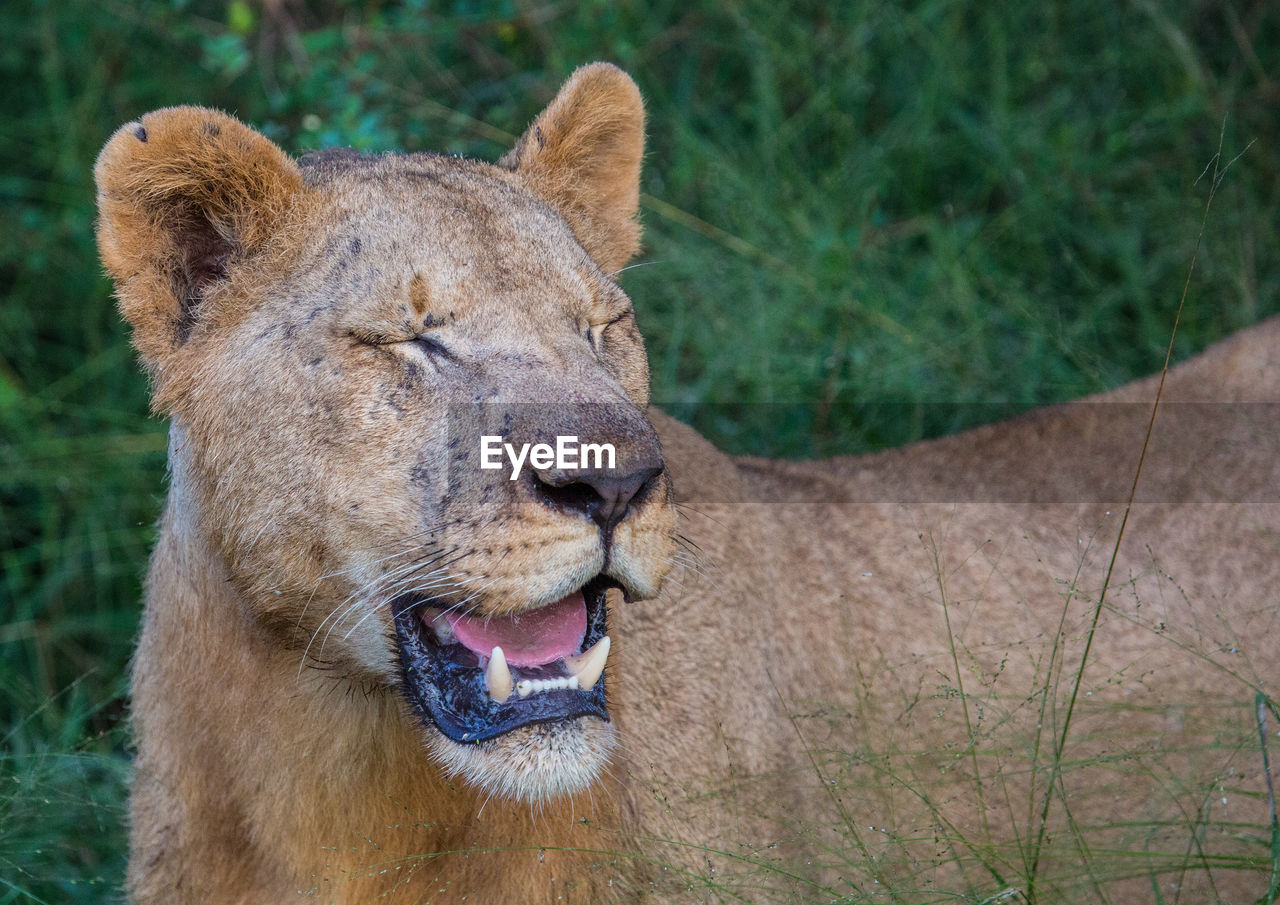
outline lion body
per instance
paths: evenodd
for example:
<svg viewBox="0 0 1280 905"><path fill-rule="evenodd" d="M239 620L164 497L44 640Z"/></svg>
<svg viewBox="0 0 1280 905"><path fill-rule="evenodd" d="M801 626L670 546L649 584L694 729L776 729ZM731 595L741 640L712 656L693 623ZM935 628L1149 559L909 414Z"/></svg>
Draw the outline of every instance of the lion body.
<svg viewBox="0 0 1280 905"><path fill-rule="evenodd" d="M486 363L483 378L448 376L465 396L648 403L643 350L627 315L591 359L559 333L557 299L590 294L604 307L621 305L604 280L634 252L635 89L597 66L586 78L604 108L566 90L500 167L434 159L322 160L301 171L235 121L202 111L164 111L122 129L99 160L103 251L156 387L157 406L173 415L171 488L151 569L133 684L137 755L129 891L138 903L418 902L799 901L1014 889L1035 901L1146 900L1153 882L1177 884L1185 901L1243 901L1266 891L1268 804L1256 695L1273 693L1280 675L1270 644L1280 615L1280 461L1274 405L1280 402L1280 320L1261 325L1172 370L1114 567L1110 566L1157 385L1151 379L1094 399L881 455L804 464L727 457L688 428L650 409L671 485L622 521L603 560L592 528L465 482L436 494L424 468L453 451L424 439L445 414L421 383L425 360L350 343L351 327L410 317L451 324L454 355ZM458 584L495 586L493 613L517 599L555 600L599 568L612 569L634 600L611 595L610 724L525 729L473 749L436 738L398 693L385 612L355 608L389 539L411 537L426 507L451 546L476 554ZM581 144L625 157L619 182L581 196L555 173L567 166L595 186L620 168L587 166ZM195 160L223 153L247 162L237 184L208 196L220 175L182 182ZM502 774L563 777L517 802L495 792ZM648 427L614 419L601 427L640 444Z"/></svg>

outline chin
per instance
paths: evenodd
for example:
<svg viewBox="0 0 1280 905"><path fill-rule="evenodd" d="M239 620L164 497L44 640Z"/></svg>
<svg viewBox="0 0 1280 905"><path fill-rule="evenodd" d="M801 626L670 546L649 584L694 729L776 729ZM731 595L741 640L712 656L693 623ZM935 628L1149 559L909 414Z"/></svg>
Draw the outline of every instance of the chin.
<svg viewBox="0 0 1280 905"><path fill-rule="evenodd" d="M540 804L575 795L595 783L607 767L616 745L616 730L613 724L591 715L573 719L555 720L522 726L497 737L474 743L458 742L430 729L429 749L450 776L459 778L487 794L523 803Z"/></svg>

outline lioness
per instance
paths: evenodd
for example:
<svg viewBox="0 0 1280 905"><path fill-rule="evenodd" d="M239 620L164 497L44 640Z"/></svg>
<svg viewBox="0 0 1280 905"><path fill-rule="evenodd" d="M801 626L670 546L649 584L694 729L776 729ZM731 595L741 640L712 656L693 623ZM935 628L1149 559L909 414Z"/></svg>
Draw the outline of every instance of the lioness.
<svg viewBox="0 0 1280 905"><path fill-rule="evenodd" d="M1253 901L1273 883L1268 747L1274 748L1280 590L1279 321L1262 324L1169 373L1132 508L1126 509L1157 382L891 453L810 464L731 458L649 405L647 360L630 301L612 279L634 252L644 120L640 92L614 66L580 68L498 164L422 154L369 157L338 150L294 159L230 116L201 108L160 109L120 128L98 158L99 244L161 411L171 417L171 487L151 568L133 683L137 751L128 890L137 903L709 901ZM529 463L518 476L480 468L480 437L525 446L569 436L614 448L616 462L575 468Z"/></svg>

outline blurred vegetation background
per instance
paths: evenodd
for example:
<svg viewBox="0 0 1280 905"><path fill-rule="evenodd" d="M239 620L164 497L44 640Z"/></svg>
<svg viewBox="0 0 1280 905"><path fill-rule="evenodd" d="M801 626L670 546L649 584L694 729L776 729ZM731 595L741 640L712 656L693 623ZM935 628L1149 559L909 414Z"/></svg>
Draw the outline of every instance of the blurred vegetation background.
<svg viewBox="0 0 1280 905"><path fill-rule="evenodd" d="M1201 174L1219 148L1236 161L1215 201L1178 342L1178 357L1280 309L1280 9L1272 0L1062 0L880 0L848 3L711 0L345 3L329 0L211 3L200 0L18 0L0 8L0 156L0 904L116 901L122 872L128 751L124 676L138 613L140 581L164 487L164 425L147 415L146 392L94 252L92 160L112 129L150 109L183 102L219 106L250 122L291 151L342 144L365 150L434 150L496 159L577 64L608 59L631 71L648 99L650 148L644 186L645 263L622 274L649 342L656 398L733 451L806 456L872 449L963 428L979 419L1107 388L1159 367L1209 189Z"/></svg>

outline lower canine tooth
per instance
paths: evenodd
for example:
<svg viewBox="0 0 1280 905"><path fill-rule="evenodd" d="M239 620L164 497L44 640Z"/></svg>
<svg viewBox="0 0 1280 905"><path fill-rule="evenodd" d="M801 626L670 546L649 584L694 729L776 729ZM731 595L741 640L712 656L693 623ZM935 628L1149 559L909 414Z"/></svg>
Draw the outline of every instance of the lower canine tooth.
<svg viewBox="0 0 1280 905"><path fill-rule="evenodd" d="M485 672L485 680L487 689L490 696L496 703L503 703L508 699L512 690L512 677L507 664L504 653L500 647L493 647L491 657ZM522 696L526 693L521 691Z"/></svg>
<svg viewBox="0 0 1280 905"><path fill-rule="evenodd" d="M566 664L581 688L589 691L594 685L601 675L610 650L611 643L609 636L604 636L583 654L564 658Z"/></svg>

